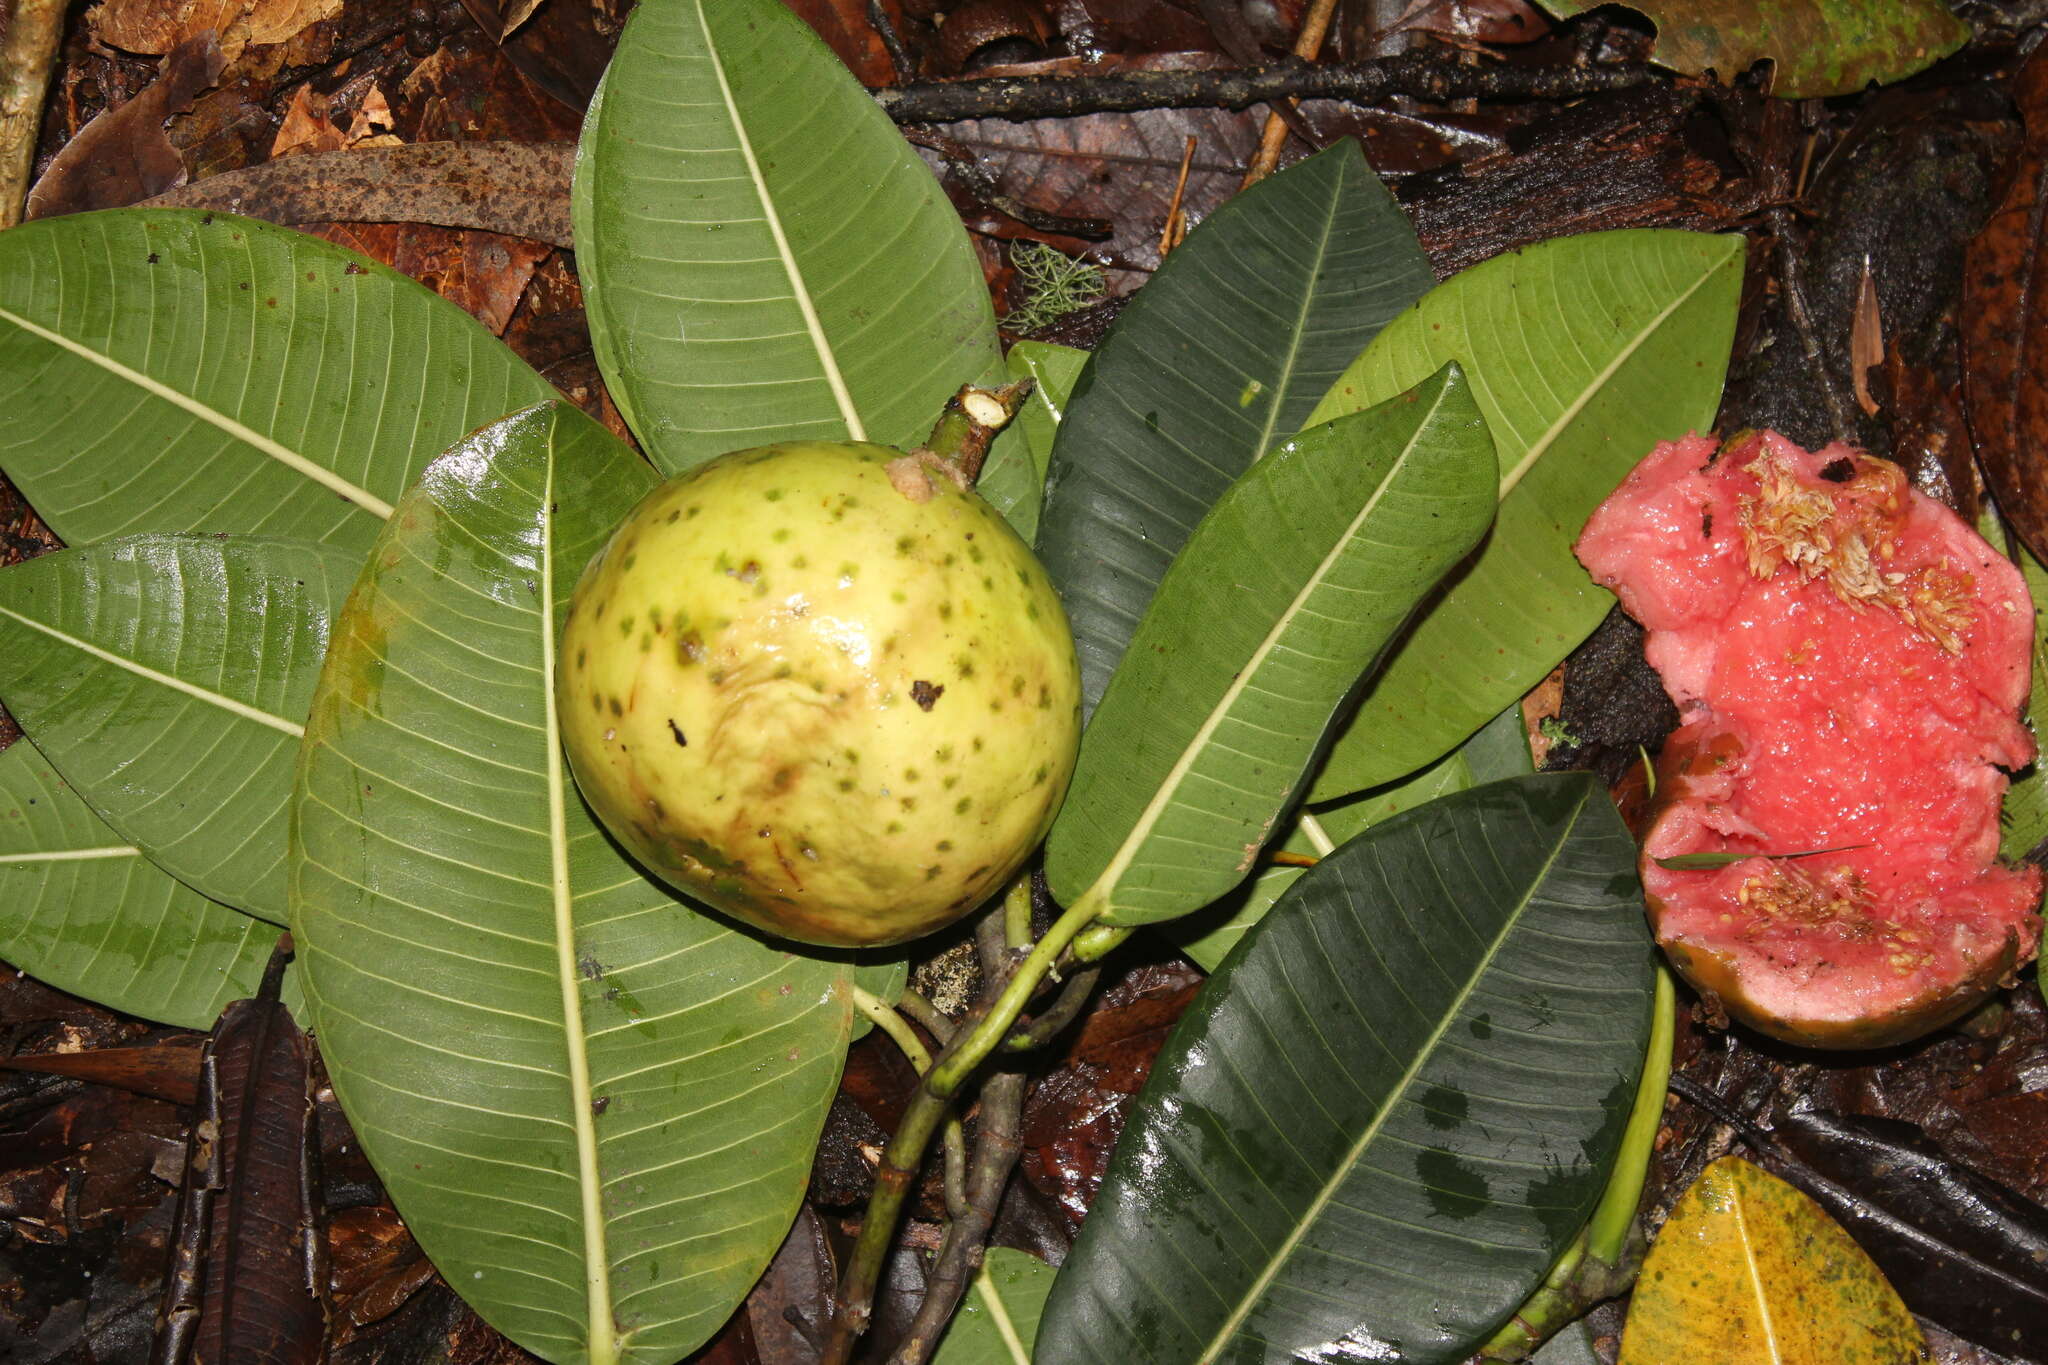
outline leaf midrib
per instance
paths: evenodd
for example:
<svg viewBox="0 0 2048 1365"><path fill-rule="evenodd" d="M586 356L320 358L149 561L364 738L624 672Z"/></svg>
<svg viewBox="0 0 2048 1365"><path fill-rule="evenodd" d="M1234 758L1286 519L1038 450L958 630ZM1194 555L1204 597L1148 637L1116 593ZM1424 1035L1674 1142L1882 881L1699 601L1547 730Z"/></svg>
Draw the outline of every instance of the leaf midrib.
<svg viewBox="0 0 2048 1365"><path fill-rule="evenodd" d="M1275 381L1273 398L1252 455L1253 464L1261 460L1273 441L1281 413L1299 358L1308 317L1318 291L1313 287L1328 256L1337 210L1337 201L1343 186L1340 171L1340 180L1326 204L1326 213L1313 256L1314 267L1307 272L1308 287L1303 289L1287 352Z"/></svg>
<svg viewBox="0 0 2048 1365"><path fill-rule="evenodd" d="M1442 385L1430 411L1420 416L1410 437L1369 499L1335 541L1190 740L1110 862L1076 904L1096 899L1101 910L1113 909L1113 896L1118 884L1170 806L1208 744L1302 610L1309 597L1324 583L1333 567L1356 538L1360 528L1390 489L1446 400L1451 386Z"/></svg>
<svg viewBox="0 0 2048 1365"><path fill-rule="evenodd" d="M1613 376L1665 322L1728 263L1723 260L1714 263L1700 274L1693 284L1645 324L1581 390L1578 395L1531 445L1513 467L1503 473L1499 495L1504 500L1518 485L1527 472L1548 450L1565 428L1570 425Z"/></svg>
<svg viewBox="0 0 2048 1365"><path fill-rule="evenodd" d="M557 968L564 1018L564 1040L569 1072L571 1114L575 1130L584 1245L588 1359L591 1365L608 1365L619 1358L619 1342L609 1283L609 1260L597 1150L587 1038L583 1023L575 942L574 896L569 873L565 778L555 689L545 681L555 676L554 513L555 440L550 426L545 488L538 504L541 527L538 617L542 649L542 686L547 771L551 893L556 934Z"/></svg>
<svg viewBox="0 0 2048 1365"><path fill-rule="evenodd" d="M1210 1365L1238 1331L1365 1152L1424 1068L1525 913L1537 890L1545 883L1556 864L1589 797L1584 792L1561 826L1562 832L1502 926L1454 998L1359 1137L1297 1221L1292 1231L1199 1357L1197 1365Z"/></svg>
<svg viewBox="0 0 2048 1365"><path fill-rule="evenodd" d="M784 230L778 210L759 167L744 120L732 92L718 44L711 31L702 0L696 0L695 9L706 52L734 132L735 139L791 287L793 301L797 304L829 387L853 441L867 441L866 432Z"/></svg>
<svg viewBox="0 0 2048 1365"><path fill-rule="evenodd" d="M393 511L392 505L299 452L250 427L234 417L78 341L9 310L0 307L0 318L85 360L155 396L178 407L301 475L337 494L356 507L387 521Z"/></svg>
<svg viewBox="0 0 2048 1365"><path fill-rule="evenodd" d="M159 671L0 605L0 615L39 632L67 646L155 684L177 691L246 720L269 727L295 739L303 739L304 729L302 725Z"/></svg>

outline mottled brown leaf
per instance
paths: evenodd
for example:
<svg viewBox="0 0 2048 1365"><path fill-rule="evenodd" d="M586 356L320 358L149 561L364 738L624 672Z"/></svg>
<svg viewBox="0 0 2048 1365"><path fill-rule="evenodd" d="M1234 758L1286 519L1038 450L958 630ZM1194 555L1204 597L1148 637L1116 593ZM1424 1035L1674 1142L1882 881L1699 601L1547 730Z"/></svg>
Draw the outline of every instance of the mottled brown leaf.
<svg viewBox="0 0 2048 1365"><path fill-rule="evenodd" d="M164 120L190 107L197 95L215 82L223 67L223 52L210 31L182 41L164 60L156 80L134 98L104 112L83 127L51 163L29 194L24 217L32 219L90 210L129 206L177 185L185 178L185 163L164 133Z"/></svg>
<svg viewBox="0 0 2048 1365"><path fill-rule="evenodd" d="M393 266L467 310L494 333L503 333L537 265L553 250L548 244L490 232L451 229L405 223L306 224L307 231Z"/></svg>
<svg viewBox="0 0 2048 1365"><path fill-rule="evenodd" d="M565 247L571 242L568 202L572 144L489 141L420 143L406 146L357 148L297 155L204 179L156 198L153 205L212 208L290 225L319 222L414 223L480 230Z"/></svg>
<svg viewBox="0 0 2048 1365"><path fill-rule="evenodd" d="M2025 125L2024 143L2007 195L1968 249L1961 323L1965 358L1964 399L1977 454L2003 517L2037 557L2048 555L2048 223L2048 50L2037 50L2016 77L2014 93Z"/></svg>

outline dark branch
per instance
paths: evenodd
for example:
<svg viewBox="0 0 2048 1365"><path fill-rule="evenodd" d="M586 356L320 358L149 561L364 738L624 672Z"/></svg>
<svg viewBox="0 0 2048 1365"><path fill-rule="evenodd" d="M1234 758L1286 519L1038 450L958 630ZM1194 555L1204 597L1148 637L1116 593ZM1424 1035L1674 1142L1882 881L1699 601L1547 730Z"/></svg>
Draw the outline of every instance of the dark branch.
<svg viewBox="0 0 2048 1365"><path fill-rule="evenodd" d="M1284 98L1337 99L1365 103L1400 95L1436 102L1476 98L1551 99L1614 91L1670 79L1640 63L1584 67L1465 66L1446 62L1425 52L1351 64L1309 65L1294 61L1259 67L1197 71L1136 71L1080 75L995 77L942 82L922 82L870 92L896 123L946 122L983 118L1022 120L1163 108L1212 107L1239 109Z"/></svg>

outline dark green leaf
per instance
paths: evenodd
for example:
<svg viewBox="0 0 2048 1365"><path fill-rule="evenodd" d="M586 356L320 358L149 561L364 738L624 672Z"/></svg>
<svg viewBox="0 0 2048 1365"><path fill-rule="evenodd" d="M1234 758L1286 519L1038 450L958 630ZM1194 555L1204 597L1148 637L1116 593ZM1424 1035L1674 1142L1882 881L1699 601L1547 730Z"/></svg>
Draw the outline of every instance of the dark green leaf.
<svg viewBox="0 0 2048 1365"><path fill-rule="evenodd" d="M1363 414L1305 431L1247 472L1208 513L1164 579L1083 741L1074 781L1047 842L1047 876L1055 897L1068 906L1093 902L1109 924L1135 924L1186 915L1242 881L1293 799L1334 711L1440 574L1476 543L1492 516L1496 468L1486 430L1461 372L1450 364L1411 391Z"/></svg>
<svg viewBox="0 0 2048 1365"><path fill-rule="evenodd" d="M401 502L342 615L310 715L294 803L293 906L300 965L328 1069L357 1133L411 1230L449 1283L501 1332L550 1361L674 1362L717 1331L770 1260L794 1216L847 1044L851 969L798 956L691 908L630 864L587 812L565 770L551 683L556 626L581 567L655 478L631 452L573 407L530 408L478 433L434 463Z"/></svg>
<svg viewBox="0 0 2048 1365"><path fill-rule="evenodd" d="M1387 321L1422 294L1433 278L1410 226L1353 143L1346 141L1252 187L1212 213L1129 303L1077 382L1055 444L1037 550L1063 595L1076 638L1087 710L1098 702L1168 566L1212 505L1247 468L1298 429L1327 388Z"/></svg>
<svg viewBox="0 0 2048 1365"><path fill-rule="evenodd" d="M1718 405L1742 280L1743 239L1672 231L1623 231L1558 239L1489 260L1447 281L1383 331L1309 419L1324 420L1387 399L1454 358L1465 367L1498 449L1502 472L1499 520L1479 553L1431 605L1386 664L1315 781L1310 799L1328 800L1395 780L1438 758L1530 689L1602 620L1614 600L1587 577L1570 550L1586 518L1656 442L1709 428Z"/></svg>
<svg viewBox="0 0 2048 1365"><path fill-rule="evenodd" d="M0 923L0 960L56 987L124 1012L188 1028L209 1029L226 1003L253 995L279 933L275 926L210 901L162 871L96 816L25 739L0 752ZM295 971L287 970L284 999L296 1013L301 1008Z"/></svg>
<svg viewBox="0 0 2048 1365"><path fill-rule="evenodd" d="M9 417L0 437L0 465L55 532L72 546L143 531L209 531L293 537L366 551L389 508L428 460L469 430L553 392L546 382L458 307L383 265L300 232L230 215L183 210L122 210L33 221L0 234L0 407Z"/></svg>
<svg viewBox="0 0 2048 1365"><path fill-rule="evenodd" d="M1443 798L1375 826L1304 876L1212 978L1164 1047L1125 1129L1103 1186L1056 1284L1039 1332L1040 1360L1134 1365L1281 1360L1461 1361L1523 1301L1591 1213L1634 1100L1652 994L1651 950L1642 923L1633 841L1594 777L1577 772L1514 778Z"/></svg>
<svg viewBox="0 0 2048 1365"><path fill-rule="evenodd" d="M165 869L208 897L280 924L286 922L286 818L298 743L334 615L361 560L340 547L251 537L153 535L126 538L40 557L0 573L0 696L51 763L106 821Z"/></svg>
<svg viewBox="0 0 2048 1365"><path fill-rule="evenodd" d="M733 449L792 439L862 439L903 446L923 439L955 389L1000 365L993 315L981 270L956 213L922 161L824 43L779 0L643 0L628 22L581 135L574 192L575 238L594 344L610 391L657 466L671 474Z"/></svg>

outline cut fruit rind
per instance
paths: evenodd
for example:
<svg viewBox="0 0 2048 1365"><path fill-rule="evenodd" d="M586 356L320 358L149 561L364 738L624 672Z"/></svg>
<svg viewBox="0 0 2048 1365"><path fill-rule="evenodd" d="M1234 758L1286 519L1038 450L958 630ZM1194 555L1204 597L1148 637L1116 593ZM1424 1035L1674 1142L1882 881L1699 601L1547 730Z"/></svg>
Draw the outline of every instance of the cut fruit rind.
<svg viewBox="0 0 2048 1365"><path fill-rule="evenodd" d="M1681 711L1682 727L1666 744L1641 865L1652 924L1677 968L1727 1014L1787 1042L1834 1048L1898 1044L1956 1018L2035 954L2040 871L1997 863L1998 813L2009 770L2030 761L2034 742L2017 716L2027 694L2033 611L2019 572L1949 511L1909 488L1894 468L1838 445L1811 454L1770 432L1717 445L1703 436L1658 446L1590 520L1577 548L1583 562L1650 631L1645 650ZM1716 867L1676 870L1659 861L1726 851L1758 855ZM1833 850L1812 858L1767 857L1797 850Z"/></svg>

